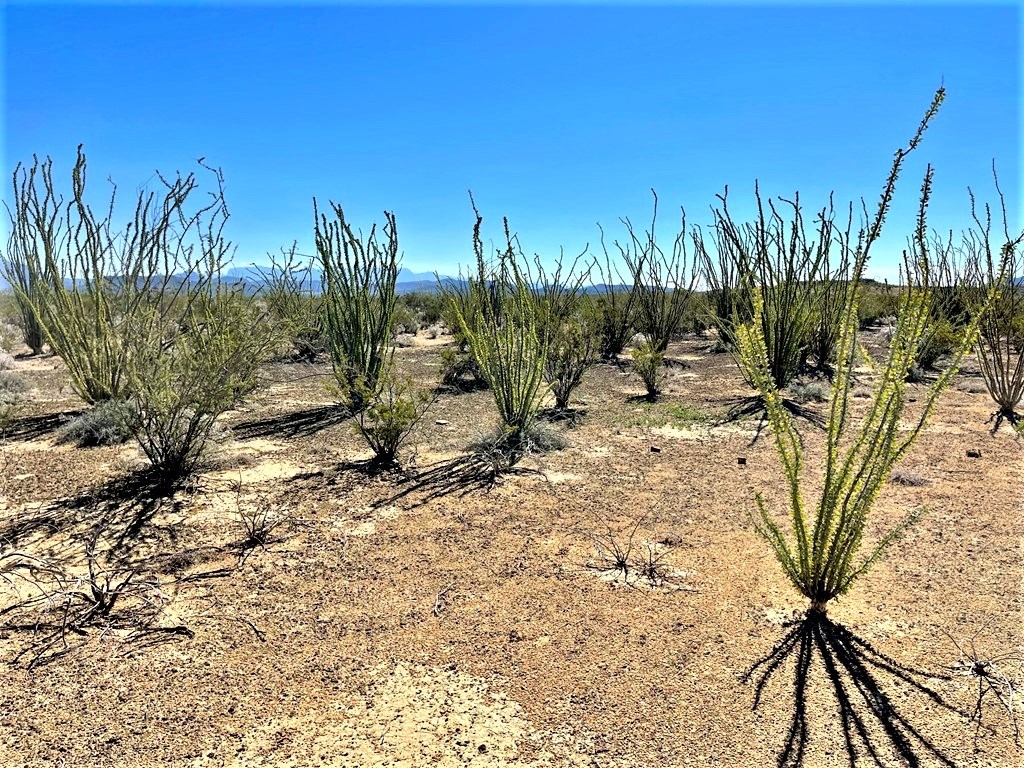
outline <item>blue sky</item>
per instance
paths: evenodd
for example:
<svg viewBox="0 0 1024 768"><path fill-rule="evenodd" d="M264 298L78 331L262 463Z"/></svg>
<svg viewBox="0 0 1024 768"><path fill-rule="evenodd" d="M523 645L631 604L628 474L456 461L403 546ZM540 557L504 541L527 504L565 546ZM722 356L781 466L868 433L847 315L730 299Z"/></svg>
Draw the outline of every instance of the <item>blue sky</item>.
<svg viewBox="0 0 1024 768"><path fill-rule="evenodd" d="M838 200L877 199L894 150L909 137L940 81L948 87L948 102L906 171L873 272L889 276L911 226L924 163L937 166L931 221L941 229L967 225L967 185L991 199L991 159L996 158L1013 219L1020 224L1020 11L1014 4L704 5L356 5L325 3L307 5L160 3L118 5L7 3L4 11L3 175L35 153L52 155L66 185L76 146L84 142L97 197L108 175L128 194L160 171L191 170L200 155L224 170L238 262L253 262L293 240L312 253L312 197L341 201L353 221L367 225L386 208L396 211L406 267L452 272L471 258L472 213L466 191L471 187L493 238L506 214L527 250L547 255L596 247L600 220L611 238L624 234L618 218L649 219L652 186L657 189L667 238L682 204L693 223L707 223L713 198L728 183L732 208L748 211L756 177L765 193L789 195L797 188L810 208L835 191Z"/></svg>

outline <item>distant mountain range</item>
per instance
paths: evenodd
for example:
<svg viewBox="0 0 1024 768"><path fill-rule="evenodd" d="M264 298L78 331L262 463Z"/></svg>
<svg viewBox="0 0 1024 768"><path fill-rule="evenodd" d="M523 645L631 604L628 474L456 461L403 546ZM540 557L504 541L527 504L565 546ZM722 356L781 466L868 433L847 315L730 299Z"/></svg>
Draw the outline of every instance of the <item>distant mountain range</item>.
<svg viewBox="0 0 1024 768"><path fill-rule="evenodd" d="M438 291L438 278L433 272L414 272L402 266L399 271L396 283L396 290L400 295L415 292L425 292L432 293ZM241 267L232 267L224 272L223 276L230 281L241 283L246 291L255 291L265 284L271 273L270 267L252 265ZM321 289L322 273L317 272L312 275L309 286L310 292L319 293ZM441 275L440 280L457 282L456 278Z"/></svg>

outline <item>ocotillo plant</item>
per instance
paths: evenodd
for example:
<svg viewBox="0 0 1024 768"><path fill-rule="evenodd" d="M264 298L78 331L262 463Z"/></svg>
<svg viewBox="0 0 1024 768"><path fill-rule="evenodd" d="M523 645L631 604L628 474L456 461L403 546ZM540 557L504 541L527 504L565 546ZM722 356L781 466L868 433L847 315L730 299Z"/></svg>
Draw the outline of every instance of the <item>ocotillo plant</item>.
<svg viewBox="0 0 1024 768"><path fill-rule="evenodd" d="M596 262L600 282L593 285L595 289L595 297L591 300L600 336L600 344L599 353L602 360L613 361L621 354L633 334L636 321L637 293L633 284L625 285L622 275L613 265L605 243L604 230L598 225L601 233L600 239L604 260ZM622 247L619 246L621 256Z"/></svg>
<svg viewBox="0 0 1024 768"><path fill-rule="evenodd" d="M382 231L383 241L378 241L376 224L372 226L368 236L364 238L352 229L340 205L331 202L334 218L321 214L314 198L315 232L316 246L324 276L323 284L326 342L331 355L335 375L346 404L356 412L366 405L365 393L376 391L377 383L391 356L389 345L396 298L396 284L400 258L396 218L392 212L384 212L386 223Z"/></svg>
<svg viewBox="0 0 1024 768"><path fill-rule="evenodd" d="M545 379L550 384L555 400L555 409L564 412L568 407L570 398L581 382L586 371L596 360L599 342L599 336L591 320L592 316L578 310L576 315L563 321L550 343L545 364Z"/></svg>
<svg viewBox="0 0 1024 768"><path fill-rule="evenodd" d="M637 303L636 325L656 353L664 353L670 341L681 329L693 296L693 290L698 277L697 260L691 259L687 243L692 234L687 228L685 211L681 211L681 227L674 240L671 253L666 253L658 243L656 233L658 198L653 189L654 205L650 229L639 236L629 219L623 219L629 238L629 243L620 247L621 253L631 275Z"/></svg>
<svg viewBox="0 0 1024 768"><path fill-rule="evenodd" d="M708 256L702 237L696 239L708 284L716 287L712 307L733 312L733 317L716 317L717 327L728 329L753 317L752 301L755 294L760 297L761 310L758 316L768 356L770 374L778 389L782 389L797 376L811 351L809 344L821 322L838 322L834 307L823 308L822 299L828 295L833 282L844 277L830 272L830 253L834 246L841 245L831 201L817 214L814 234L808 234L800 198L767 200L767 211L758 186L755 182L757 214L753 222L737 223L728 207L728 190L718 197L720 204L714 211L718 259ZM743 375L751 382L756 373L747 370L743 357L736 354ZM734 335L734 331L726 331L726 339ZM820 333L827 345L829 337Z"/></svg>
<svg viewBox="0 0 1024 768"><path fill-rule="evenodd" d="M770 366L761 317L763 306L759 292L754 292L754 319L737 330L738 351L765 403L789 489L789 516L792 535L788 535L769 511L763 498L758 494L757 531L769 542L790 581L811 603L811 610L825 611L830 601L846 593L919 516L916 511L872 545L865 556L861 552L872 506L896 462L908 450L930 416L940 393L947 387L960 362L977 338L979 314L972 318L948 368L933 383L919 405L917 418L908 432L900 428L906 404L906 374L914 363L918 343L928 322L932 292L927 258L926 213L931 192L932 170L928 168L922 188L914 251L910 257L918 262L906 271L911 280L901 299L899 315L886 360L880 367L869 408L856 432L851 428L849 411L851 380L857 354L857 292L873 243L877 241L892 201L897 178L907 155L917 147L944 99L944 89L939 89L909 145L897 151L875 216L859 237L846 297L828 425L822 488L817 504L809 510L804 499L804 447L781 400ZM995 294L990 290L985 304L990 304Z"/></svg>
<svg viewBox="0 0 1024 768"><path fill-rule="evenodd" d="M977 288L996 283L1000 290L992 308L983 318L977 345L978 362L986 387L996 406L994 432L1005 419L1018 428L1020 423L1017 411L1024 399L1024 252L1024 232L1010 233L1004 197L993 167L993 172L1002 218L1002 233L993 236L991 207L986 203L983 213L979 212L974 196L971 191L971 211L976 227L965 234L964 245L972 293L977 294Z"/></svg>
<svg viewBox="0 0 1024 768"><path fill-rule="evenodd" d="M551 270L545 269L539 256L534 257L532 269L517 245L518 263L523 263L522 276L532 289L530 293L536 306L539 333L548 352L545 361L544 376L555 397L555 408L560 411L567 410L570 394L579 386L586 371L594 362L598 338L588 324L583 311L583 284L588 279L590 270L579 270L579 263L586 253L586 248L567 266L562 252Z"/></svg>
<svg viewBox="0 0 1024 768"><path fill-rule="evenodd" d="M126 366L131 358L129 346L136 338L147 336L152 326L170 323L186 314L192 287L209 281L229 255L220 235L227 215L223 197L223 178L218 170L203 166L215 174L217 189L205 205L190 208L190 196L199 187L194 174L169 179L157 173L162 192L139 191L133 218L122 231L116 231L112 221L117 187L112 188L106 215L98 217L86 201L86 157L80 145L72 177L72 196L66 205L54 189L49 160L43 165L47 172L29 174L28 181L19 187L16 205L24 240L47 244L42 250L42 288L31 292L17 291L21 300L30 301L52 350L65 360L74 390L88 403L128 396ZM60 214L45 215L56 204Z"/></svg>
<svg viewBox="0 0 1024 768"><path fill-rule="evenodd" d="M469 276L464 287L446 287L450 312L468 343L482 375L492 390L501 422L497 441L512 464L533 449L530 435L541 401L548 338L542 328L532 287L517 262L518 252L506 218L505 223L506 247L498 253L497 262L490 266L486 261L481 234L482 217L473 204L476 221L472 232L477 274ZM470 300L461 300L453 290L468 294Z"/></svg>
<svg viewBox="0 0 1024 768"><path fill-rule="evenodd" d="M293 243L289 248L282 248L280 257L268 253L271 263L270 270L261 273L260 295L271 315L291 342L296 358L312 361L323 348L323 299L319 290L314 290L315 286L312 261L305 261L297 255L297 244Z"/></svg>
<svg viewBox="0 0 1024 768"><path fill-rule="evenodd" d="M58 219L62 212L62 200L53 196L52 161L49 157L43 163L36 157L31 168L26 169L19 162L13 174L13 209L5 204L9 219L10 233L6 249L0 257L0 273L14 289L15 300L21 320L24 341L34 354L41 354L45 343L45 330L39 314L45 307L44 273L49 254L53 254L60 248ZM44 190L42 196L36 193L36 174L40 176Z"/></svg>

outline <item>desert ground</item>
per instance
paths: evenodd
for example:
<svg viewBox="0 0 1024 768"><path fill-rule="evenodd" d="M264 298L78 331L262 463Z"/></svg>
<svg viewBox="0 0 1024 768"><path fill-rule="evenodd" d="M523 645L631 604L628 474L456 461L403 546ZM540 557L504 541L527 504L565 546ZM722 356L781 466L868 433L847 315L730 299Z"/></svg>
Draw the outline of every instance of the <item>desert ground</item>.
<svg viewBox="0 0 1024 768"><path fill-rule="evenodd" d="M787 491L769 431L756 414L736 415L750 394L729 354L713 354L709 340L692 336L670 346L666 395L649 405L627 363L595 365L575 397L575 419L556 423L568 441L566 449L526 459L518 471L493 480L464 447L497 420L488 390L441 391L404 452L402 471L370 472L368 451L329 389L330 364L275 363L265 367L266 389L230 414L208 467L172 496L151 492L134 445L83 449L57 442L57 428L82 409L57 357L19 357L15 367L34 387L0 448L0 538L8 548L79 576L67 589L84 589L90 550L97 579L137 584L85 634L53 630L60 604L0 614L0 766L771 766L780 758L809 767L850 765L851 744L861 765L1024 765L1011 717L990 694L973 720L980 682L956 644L985 660L1023 653L1022 566L1024 467L1021 438L1007 426L991 434L991 403L972 364L966 366L877 502L869 539L887 531L915 507L927 509L922 521L818 623L799 620L806 603L787 582L767 545L754 531L755 492L783 516ZM399 367L425 389L437 386L440 340L418 339L395 353ZM263 546L246 544L238 513L249 508L286 518ZM601 555L612 540L658 562L652 572L610 570ZM811 403L798 424L811 455L808 472L820 467L823 405ZM32 597L30 583L0 584L0 611ZM866 395L871 375L864 369L857 393Z"/></svg>

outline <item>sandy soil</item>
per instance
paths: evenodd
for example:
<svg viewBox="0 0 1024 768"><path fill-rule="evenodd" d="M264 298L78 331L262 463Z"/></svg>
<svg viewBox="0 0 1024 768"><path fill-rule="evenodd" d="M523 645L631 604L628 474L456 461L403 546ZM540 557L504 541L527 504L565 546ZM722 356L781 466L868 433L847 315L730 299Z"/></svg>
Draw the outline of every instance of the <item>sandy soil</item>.
<svg viewBox="0 0 1024 768"><path fill-rule="evenodd" d="M973 638L980 655L1022 654L1022 441L1008 429L989 434L990 403L968 368L899 469L916 484L889 483L878 502L869 539L922 505L928 512L902 543L830 610L829 622L793 621L804 607L751 525L755 491L782 513L786 496L772 442L755 417L725 421L736 400L750 395L728 356L707 353L708 342L694 338L671 347L667 396L652 406L637 399L642 387L626 367L599 365L589 373L578 396L576 425L560 423L570 444L491 484L460 459L468 441L495 421L489 392L441 393L404 456L405 473L367 474L368 453L344 416L331 408L328 366L268 365L269 390L224 418L233 438L218 449L210 468L171 498L156 498L138 480L139 457L131 446L80 449L55 443L55 428L81 408L55 358L17 361L35 389L0 453L0 536L5 548L63 564L75 590L84 588L90 547L101 574L138 585L85 635L70 633L30 669L43 631L32 628L42 609L0 614L0 654L8 664L0 691L0 766L767 766L806 727L806 747L790 758L807 766L849 765L844 721L864 765L904 765L908 749L925 765L1024 765L1009 718L990 696L983 702L984 730L968 722L979 681L954 669L961 659L954 642ZM600 546L628 543L631 533L635 553L658 560L657 578L601 571ZM400 367L426 388L438 380L437 347L433 340L397 350ZM246 547L238 512L261 508L286 519L265 547ZM812 467L821 459L822 431L801 420ZM0 594L0 611L30 594L23 584ZM858 734L861 727L876 754L871 758ZM755 669L782 642L782 655ZM757 705L758 680L770 668Z"/></svg>

